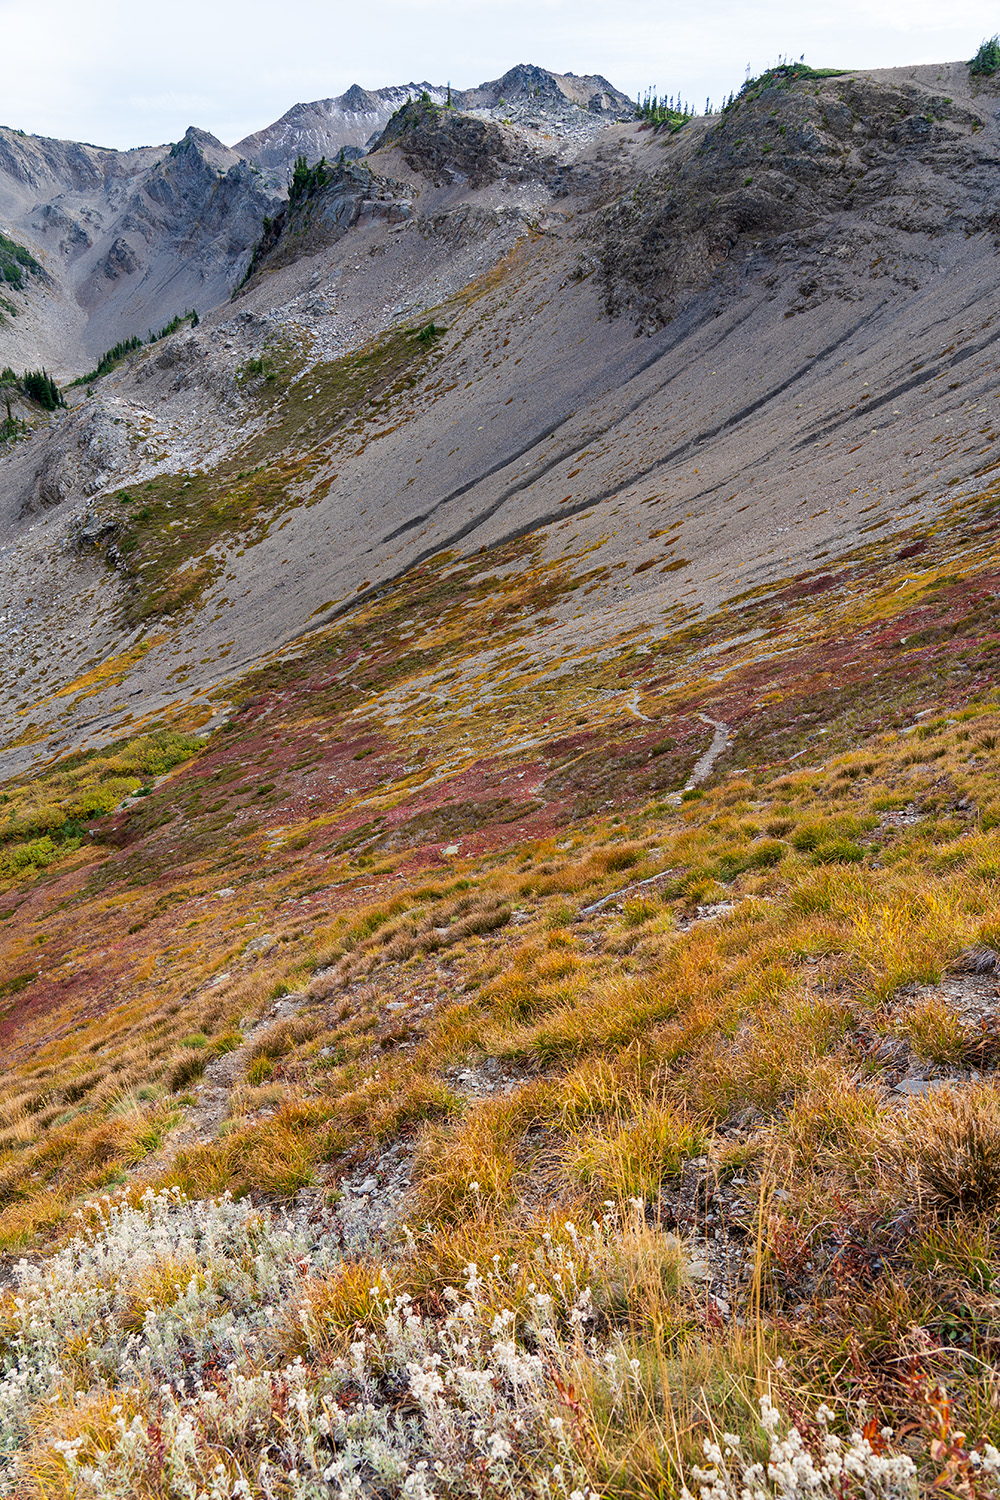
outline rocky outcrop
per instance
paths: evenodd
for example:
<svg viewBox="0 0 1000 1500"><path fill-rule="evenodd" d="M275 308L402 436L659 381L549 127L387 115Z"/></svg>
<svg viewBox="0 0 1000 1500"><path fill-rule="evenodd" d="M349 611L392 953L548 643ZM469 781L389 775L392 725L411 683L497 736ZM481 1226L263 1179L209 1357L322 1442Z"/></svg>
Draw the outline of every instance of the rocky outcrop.
<svg viewBox="0 0 1000 1500"><path fill-rule="evenodd" d="M124 275L130 275L138 269L140 262L127 240L119 236L112 244L102 264L102 273L106 279L115 280Z"/></svg>
<svg viewBox="0 0 1000 1500"><path fill-rule="evenodd" d="M43 445L41 459L24 477L20 508L21 515L41 512L70 498L95 494L130 463L135 441L126 418L100 401L96 401L61 421L55 441Z"/></svg>
<svg viewBox="0 0 1000 1500"><path fill-rule="evenodd" d="M85 226L56 203L39 204L31 220L31 227L37 233L46 237L47 246L53 242L61 256L76 256L91 246L93 241Z"/></svg>
<svg viewBox="0 0 1000 1500"><path fill-rule="evenodd" d="M452 92L452 103L464 110L487 110L524 105L537 109L563 109L568 106L610 119L632 119L635 114L635 103L600 75L559 74L532 64L518 64L498 79L483 84L475 89Z"/></svg>
<svg viewBox="0 0 1000 1500"><path fill-rule="evenodd" d="M381 132L395 111L408 101L426 92L437 102L445 102L447 89L426 83L411 83L371 91L354 84L341 96L295 105L275 123L239 141L232 150L260 168L270 180L284 189L295 161L303 154L311 164L321 159L335 160L342 149L349 155L362 153L367 143Z"/></svg>
<svg viewBox="0 0 1000 1500"><path fill-rule="evenodd" d="M254 252L247 275L247 281L265 267L272 270L338 241L351 229L379 221L402 223L411 216L411 197L405 185L391 178L380 176L363 162L344 160L332 166L321 163L312 169L294 198L265 224L265 231Z"/></svg>
<svg viewBox="0 0 1000 1500"><path fill-rule="evenodd" d="M475 188L502 178L516 181L544 173L543 159L532 151L521 134L490 121L436 105L428 97L406 103L392 118L374 148L374 152L398 150L409 168L437 185L466 184Z"/></svg>
<svg viewBox="0 0 1000 1500"><path fill-rule="evenodd" d="M870 77L839 78L793 77L779 70L749 86L721 116L690 124L670 142L666 167L640 182L608 208L596 233L609 313L628 313L650 330L670 319L684 295L708 286L721 270L738 268L749 257L793 242L800 252L837 233L840 215L868 223L876 239L905 237L894 253L896 272L912 284L913 257L922 258L928 238L960 229L965 235L1000 226L993 185L995 170L994 149L977 141L983 119L918 83L885 83ZM828 295L851 296L853 250L849 243L803 280L789 311L801 310Z"/></svg>

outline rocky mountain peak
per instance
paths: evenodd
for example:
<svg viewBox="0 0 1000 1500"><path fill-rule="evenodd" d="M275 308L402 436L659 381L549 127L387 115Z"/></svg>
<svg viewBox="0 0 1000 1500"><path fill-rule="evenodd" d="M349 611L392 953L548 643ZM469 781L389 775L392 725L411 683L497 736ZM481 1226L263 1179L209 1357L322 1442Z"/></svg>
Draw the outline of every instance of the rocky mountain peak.
<svg viewBox="0 0 1000 1500"><path fill-rule="evenodd" d="M359 85L354 84L340 97L339 104L345 112L364 114L373 114L377 112L381 101L377 95L366 90Z"/></svg>
<svg viewBox="0 0 1000 1500"><path fill-rule="evenodd" d="M499 108L502 104L529 103L539 107L547 104L561 106L570 105L604 114L632 116L634 103L600 75L559 74L536 65L523 63L514 66L499 79L480 85L478 89L467 91L460 96L463 108Z"/></svg>
<svg viewBox="0 0 1000 1500"><path fill-rule="evenodd" d="M264 171L276 187L283 188L297 156L305 155L310 162L335 159L342 148L371 149L399 107L426 94L436 105L446 103L450 90L425 80L374 90L353 83L343 95L294 106L275 123L241 140L232 149ZM470 89L451 88L450 101L457 110L494 115L499 123L512 118L518 123L571 122L589 115L603 121L633 118L635 104L602 75L562 74L535 64L520 63L500 77Z"/></svg>
<svg viewBox="0 0 1000 1500"><path fill-rule="evenodd" d="M408 166L439 186L462 181L476 188L501 177L520 176L532 164L538 165L536 155L517 134L492 121L438 106L432 100L421 98L407 103L394 114L373 148L373 153L393 149L399 150Z"/></svg>
<svg viewBox="0 0 1000 1500"><path fill-rule="evenodd" d="M173 156L183 149L194 149L204 156L213 157L226 157L233 161L241 160L238 153L229 149L214 135L193 125L189 125L182 139L170 149Z"/></svg>
<svg viewBox="0 0 1000 1500"><path fill-rule="evenodd" d="M291 167L301 154L311 162L337 158L341 149L360 149L381 132L396 109L408 101L426 92L437 102L444 103L447 91L443 86L412 82L371 91L355 83L342 95L295 105L274 123L238 142L232 149L267 174L274 185L284 189Z"/></svg>

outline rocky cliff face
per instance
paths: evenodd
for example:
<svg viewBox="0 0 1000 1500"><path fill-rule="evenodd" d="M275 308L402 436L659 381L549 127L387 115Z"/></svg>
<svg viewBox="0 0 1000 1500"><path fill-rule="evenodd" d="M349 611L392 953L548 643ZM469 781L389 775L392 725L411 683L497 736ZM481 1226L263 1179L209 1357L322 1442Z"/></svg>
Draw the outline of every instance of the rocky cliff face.
<svg viewBox="0 0 1000 1500"><path fill-rule="evenodd" d="M635 103L600 75L559 74L531 64L519 64L497 79L470 90L452 92L452 102L464 110L505 110L519 113L524 110L551 111L583 110L604 119L630 119L634 116Z"/></svg>
<svg viewBox="0 0 1000 1500"><path fill-rule="evenodd" d="M374 153L398 150L409 167L437 185L466 184L476 188L501 178L513 181L545 176L546 162L520 132L472 115L434 105L430 100L417 100L408 103L394 115L373 148Z"/></svg>
<svg viewBox="0 0 1000 1500"><path fill-rule="evenodd" d="M991 133L983 130L997 103L988 91L959 103L942 89L914 79L878 76L806 76L780 68L748 88L725 113L684 129L661 168L636 185L606 213L597 231L609 313L631 312L647 329L664 325L687 296L718 278L735 288L748 263L765 255L795 256L800 274L788 302L789 317L832 297L861 300L863 283L878 279L892 289L913 288L936 270L930 240L959 231L968 236L1000 229L995 186L998 153Z"/></svg>
<svg viewBox="0 0 1000 1500"><path fill-rule="evenodd" d="M324 247L333 245L352 229L380 222L399 225L409 219L411 212L411 190L401 182L379 175L363 162L344 160L330 167L317 165L302 186L276 216L267 220L264 234L254 253L249 272L250 277L265 265L273 270Z"/></svg>
<svg viewBox="0 0 1000 1500"><path fill-rule="evenodd" d="M144 336L188 308L207 310L225 299L245 270L265 216L280 204L257 170L209 134L192 127L176 145L122 152L26 136L0 129L0 226L34 253L46 271L45 296L39 283L27 286L0 330L0 363L42 363L65 377L86 370L105 349L134 334Z"/></svg>

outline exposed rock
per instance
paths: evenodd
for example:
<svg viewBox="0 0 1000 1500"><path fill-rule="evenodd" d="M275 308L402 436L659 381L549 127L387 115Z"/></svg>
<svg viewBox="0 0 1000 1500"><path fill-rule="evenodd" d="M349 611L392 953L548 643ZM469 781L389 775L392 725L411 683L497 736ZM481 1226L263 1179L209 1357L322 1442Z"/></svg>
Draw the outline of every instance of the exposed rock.
<svg viewBox="0 0 1000 1500"><path fill-rule="evenodd" d="M850 242L833 244L842 213L867 220L887 246L892 241L897 280L914 286L913 274L927 253L919 240L908 248L905 238L956 230L969 235L999 223L990 189L993 148L977 138L983 119L918 83L890 83L871 78L789 79L776 70L771 86L752 88L720 116L684 127L671 147L667 164L608 209L600 232L607 307L612 314L628 312L650 330L672 317L683 294L705 288L728 261L735 270L758 250L797 255L821 247L788 303L786 316L809 310L830 296L860 297L855 279L868 273L872 255L856 265ZM912 254L911 263L902 271L899 262Z"/></svg>
<svg viewBox="0 0 1000 1500"><path fill-rule="evenodd" d="M568 106L614 119L630 119L634 117L636 104L601 75L559 74L535 65L518 63L500 78L483 84L475 89L452 92L452 103L462 109L492 109L527 104L535 108Z"/></svg>
<svg viewBox="0 0 1000 1500"><path fill-rule="evenodd" d="M123 275L131 275L139 266L140 262L128 241L119 236L113 243L103 262L103 275L110 280L114 280Z"/></svg>
<svg viewBox="0 0 1000 1500"><path fill-rule="evenodd" d="M128 424L123 417L100 401L95 401L59 423L59 441L42 447L40 460L30 465L33 454L26 449L22 461L28 464L19 509L20 515L29 514L60 503L71 497L93 495L130 463L132 452L132 442Z"/></svg>
<svg viewBox="0 0 1000 1500"><path fill-rule="evenodd" d="M263 934L247 943L245 950L246 955L252 955L264 953L274 944L275 938L270 934Z"/></svg>
<svg viewBox="0 0 1000 1500"><path fill-rule="evenodd" d="M439 186L456 183L467 183L472 187L479 187L501 178L516 181L543 170L542 159L530 149L522 135L490 121L437 106L428 97L408 102L390 120L375 146L375 151L398 149L409 167Z"/></svg>
<svg viewBox="0 0 1000 1500"><path fill-rule="evenodd" d="M266 220L264 234L254 251L248 272L248 279L266 266L270 271L338 241L350 230L380 221L396 224L405 222L411 216L411 198L405 185L391 178L379 176L364 163L345 159L331 166L319 164L313 169L310 181L301 193L271 219Z"/></svg>
<svg viewBox="0 0 1000 1500"><path fill-rule="evenodd" d="M383 129L394 112L408 100L427 92L436 102L444 103L447 89L426 83L412 83L370 91L353 84L343 95L313 102L297 104L273 124L241 140L233 150L263 170L276 183L284 187L291 168L301 154L312 163L324 157L332 162L344 148L346 157L361 150L369 140Z"/></svg>
<svg viewBox="0 0 1000 1500"><path fill-rule="evenodd" d="M58 249L62 255L78 255L91 246L93 242L92 237L78 220L69 214L60 205L53 203L48 203L38 206L32 218L32 228L41 234L58 236Z"/></svg>
<svg viewBox="0 0 1000 1500"><path fill-rule="evenodd" d="M425 81L372 90L352 85L343 95L296 105L273 124L239 141L233 150L258 166L276 186L284 187L294 162L303 154L312 163L323 157L334 161L343 149L347 157L372 147L397 109L426 94L436 106L449 102L449 89ZM571 119L588 115L600 120L633 118L635 104L600 75L561 74L530 64L518 64L502 76L471 89L451 89L450 102L457 109L497 115L518 120Z"/></svg>

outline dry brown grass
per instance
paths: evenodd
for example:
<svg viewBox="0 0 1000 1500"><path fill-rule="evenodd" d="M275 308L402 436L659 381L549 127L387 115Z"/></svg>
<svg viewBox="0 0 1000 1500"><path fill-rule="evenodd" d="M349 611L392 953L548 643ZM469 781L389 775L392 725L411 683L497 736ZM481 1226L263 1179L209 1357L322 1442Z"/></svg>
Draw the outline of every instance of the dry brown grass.
<svg viewBox="0 0 1000 1500"><path fill-rule="evenodd" d="M990 1214L1000 1202L1000 1092L993 1082L939 1090L912 1101L890 1137L892 1156L904 1182L912 1185L917 1201L928 1205L934 1212Z"/></svg>

